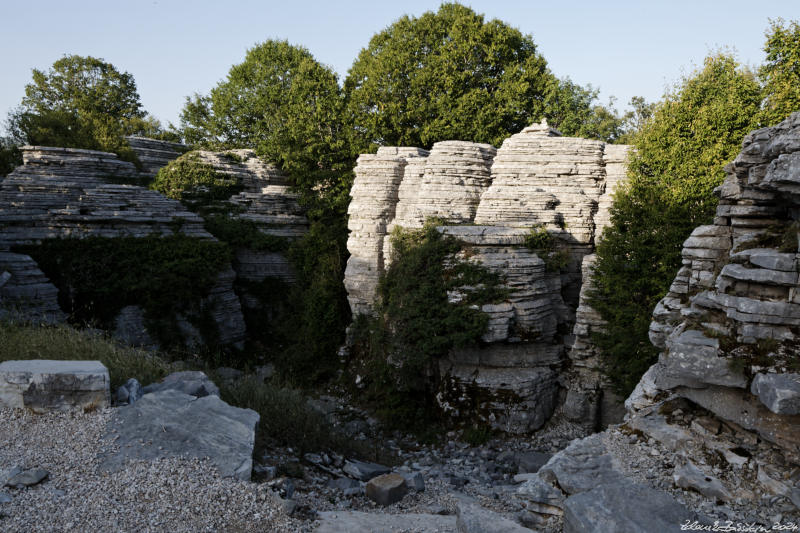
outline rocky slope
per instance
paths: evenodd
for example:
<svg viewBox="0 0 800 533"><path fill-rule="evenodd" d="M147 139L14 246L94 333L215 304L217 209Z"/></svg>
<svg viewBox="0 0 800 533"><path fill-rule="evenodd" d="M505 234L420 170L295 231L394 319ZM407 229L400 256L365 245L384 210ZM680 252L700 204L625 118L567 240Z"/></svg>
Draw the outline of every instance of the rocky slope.
<svg viewBox="0 0 800 533"><path fill-rule="evenodd" d="M391 232L396 228L418 228L430 218L444 221L439 230L455 237L468 246L471 259L502 275L510 295L507 301L481 308L491 319L481 347L453 352L440 366L449 384L442 398L448 409L462 412L475 399L465 393L466 389L482 391L481 416L497 427L516 433L538 429L552 414L560 400L567 357L584 272L581 268L583 257L592 252L602 224L607 224L611 191L624 175L625 146L608 146L598 141L565 137L545 124L536 124L507 139L499 149L476 143L449 141L434 144L430 152L410 147L380 147L377 154L360 156L351 195L348 248L351 254L344 279L353 314L371 313L380 276L391 260ZM523 243L534 227L546 231L553 243L553 250L528 250ZM595 392L575 399L596 405L601 395ZM558 253L562 264L548 266L548 256ZM590 389L600 389L598 374L591 374Z"/></svg>

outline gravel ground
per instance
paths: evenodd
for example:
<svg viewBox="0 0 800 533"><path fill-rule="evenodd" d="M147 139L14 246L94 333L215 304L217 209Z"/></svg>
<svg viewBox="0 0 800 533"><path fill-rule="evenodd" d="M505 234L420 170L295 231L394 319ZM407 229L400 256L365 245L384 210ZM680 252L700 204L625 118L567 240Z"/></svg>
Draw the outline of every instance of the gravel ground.
<svg viewBox="0 0 800 533"><path fill-rule="evenodd" d="M88 413L58 413L38 415L19 410L0 410L0 473L19 465L23 468L43 468L51 473L43 483L27 489L0 488L14 500L10 503L0 504L0 532L80 532L111 531L168 532L237 531L281 532L310 531L310 525L288 517L267 486L220 478L213 465L206 461L183 459L131 462L125 470L112 475L98 470L96 457L103 445L100 438L110 417L111 410Z"/></svg>

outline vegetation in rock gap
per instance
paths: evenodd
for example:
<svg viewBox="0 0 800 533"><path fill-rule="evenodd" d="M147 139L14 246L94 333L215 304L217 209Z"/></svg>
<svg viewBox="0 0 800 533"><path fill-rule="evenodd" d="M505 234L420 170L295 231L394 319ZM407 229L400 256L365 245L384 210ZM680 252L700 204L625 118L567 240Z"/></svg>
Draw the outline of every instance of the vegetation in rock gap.
<svg viewBox="0 0 800 533"><path fill-rule="evenodd" d="M113 321L123 307L130 305L141 306L159 342L165 347L180 346L183 340L175 323L177 313L181 313L191 322L204 325L206 311L201 301L213 285L218 274L230 260L230 249L223 243L199 239L178 234L164 237L156 235L139 238L113 238L91 237L84 239L58 239L44 240L40 245L20 246L18 250L31 256L47 276L59 289L59 303L75 323L97 325L113 329ZM207 327L200 329L208 341L213 341L214 331Z"/></svg>
<svg viewBox="0 0 800 533"><path fill-rule="evenodd" d="M549 233L543 225L537 225L532 227L529 233L524 240L525 247L537 253L545 263L546 272L558 272L568 265L570 258L569 253L565 250L561 250L557 249L555 237Z"/></svg>
<svg viewBox="0 0 800 533"><path fill-rule="evenodd" d="M460 4L445 3L435 12L427 12L419 17L404 16L371 39L368 47L362 50L349 72L344 84L349 120L353 122L359 146L374 144L429 147L435 142L448 139L458 139L499 145L505 138L544 117L566 134L586 133L603 138L616 136L618 120L607 121L596 114L603 107L592 105L598 93L590 87L584 89L568 80L558 80L549 70L531 37L499 20L485 21L483 16Z"/></svg>
<svg viewBox="0 0 800 533"><path fill-rule="evenodd" d="M210 233L233 248L245 248L256 251L273 252L285 252L289 247L290 242L287 238L268 234L261 231L255 222L248 220L232 218L228 215L222 214L214 214L205 217L205 229Z"/></svg>
<svg viewBox="0 0 800 533"><path fill-rule="evenodd" d="M18 147L10 138L4 137L0 137L0 178L10 173L18 166L22 164L22 155Z"/></svg>
<svg viewBox="0 0 800 533"><path fill-rule="evenodd" d="M378 412L390 425L419 431L439 416L434 395L439 382L438 360L446 355L452 348L478 343L487 326L488 316L478 309L481 304L499 301L507 297L499 276L476 263L456 259L455 255L462 249L462 244L452 237L443 235L430 222L421 230L396 230L392 237L393 260L379 286L379 301L375 317L359 316L354 326L356 369L360 376L360 386L365 387L362 398L376 406Z"/></svg>
<svg viewBox="0 0 800 533"><path fill-rule="evenodd" d="M657 352L650 343L647 334L653 308L668 289L680 265L681 246L695 226L711 222L717 202L712 192L724 177L723 166L738 153L743 136L756 126L761 99L761 90L753 74L742 67L730 56L719 54L708 57L703 68L687 79L657 107L653 116L635 138L635 150L629 161L629 184L617 193L611 212L612 226L605 231L597 250L596 287L590 301L608 323L607 331L594 337L605 358L607 375L622 394L629 393L643 372L654 362Z"/></svg>
<svg viewBox="0 0 800 533"><path fill-rule="evenodd" d="M189 206L195 208L214 202L223 201L242 190L242 186L235 178L217 171L214 166L201 161L197 153L189 152L170 162L159 170L149 187L159 192L170 198L182 200Z"/></svg>

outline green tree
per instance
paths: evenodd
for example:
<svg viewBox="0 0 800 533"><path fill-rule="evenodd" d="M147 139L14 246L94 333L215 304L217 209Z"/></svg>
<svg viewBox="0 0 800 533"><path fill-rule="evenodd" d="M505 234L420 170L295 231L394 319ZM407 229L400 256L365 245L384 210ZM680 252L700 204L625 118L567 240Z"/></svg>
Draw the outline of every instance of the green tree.
<svg viewBox="0 0 800 533"><path fill-rule="evenodd" d="M657 104L653 102L649 103L642 96L633 96L629 102L631 110L625 113L622 118L622 134L616 141L622 144L629 144L633 143L636 136L644 127L646 123L654 114Z"/></svg>
<svg viewBox="0 0 800 533"><path fill-rule="evenodd" d="M33 82L25 86L25 94L21 106L9 114L8 126L12 136L17 143L95 149L116 152L124 159L135 160L135 156L124 139L125 135L136 132L135 124L146 116L141 106L134 79L130 73L118 71L112 64L90 56L66 55L55 62L49 71L33 70Z"/></svg>
<svg viewBox="0 0 800 533"><path fill-rule="evenodd" d="M22 159L21 154L16 144L9 137L0 137L0 178L8 174L18 166L22 164Z"/></svg>
<svg viewBox="0 0 800 533"><path fill-rule="evenodd" d="M796 20L788 23L781 19L771 21L770 29L766 34L766 41L764 49L766 56L766 60L759 72L759 77L764 85L765 101L761 120L764 125L773 125L785 119L789 114L800 110L800 25Z"/></svg>
<svg viewBox="0 0 800 533"><path fill-rule="evenodd" d="M347 137L342 130L342 100L336 74L329 68L319 63L306 48L291 45L286 41L269 40L249 50L243 62L231 68L226 79L213 88L208 96L196 95L187 99L181 115L181 128L187 142L218 148L252 148L263 158L278 165L286 172L303 193L321 188L325 191L346 189L350 182L341 180L351 168L354 160L348 148Z"/></svg>
<svg viewBox="0 0 800 533"><path fill-rule="evenodd" d="M544 102L545 108L545 115L549 123L557 127L563 134L612 142L618 139L623 133L623 119L619 117L613 105L615 99L611 99L607 107L596 103L599 91L590 85L584 87L574 83L568 78L560 80L556 80L551 86Z"/></svg>
<svg viewBox="0 0 800 533"><path fill-rule="evenodd" d="M630 157L627 186L617 193L611 212L612 225L606 230L598 247L595 274L596 289L591 296L591 303L608 323L606 333L595 336L595 341L602 351L608 376L620 392L628 394L643 373L654 361L657 353L649 342L647 334L653 308L666 292L680 265L682 243L696 226L710 222L717 206L712 191L724 178L723 166L738 154L742 138L756 126L761 99L760 87L752 73L740 67L733 57L721 53L706 58L703 68L687 78L655 108L655 112L635 138L635 150Z"/></svg>
<svg viewBox="0 0 800 533"><path fill-rule="evenodd" d="M567 80L560 82L551 73L531 37L498 20L485 21L483 16L462 5L445 2L437 12L427 12L417 18L405 16L372 37L368 47L362 50L350 70L344 84L349 118L359 139L358 146L363 149L371 144L430 147L434 142L447 139L460 139L499 145L506 137L545 117L565 134L576 134L580 128L580 120L573 120L574 107L590 112L596 92L578 86Z"/></svg>

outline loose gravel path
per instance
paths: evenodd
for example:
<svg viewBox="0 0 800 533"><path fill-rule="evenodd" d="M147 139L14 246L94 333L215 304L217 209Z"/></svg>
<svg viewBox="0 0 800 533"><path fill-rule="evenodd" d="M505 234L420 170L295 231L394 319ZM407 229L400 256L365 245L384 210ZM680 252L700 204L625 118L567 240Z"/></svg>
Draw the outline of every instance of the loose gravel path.
<svg viewBox="0 0 800 533"><path fill-rule="evenodd" d="M101 439L112 410L89 413L57 413L38 415L19 410L0 410L0 474L16 466L24 468L42 468L49 471L49 477L39 485L25 489L0 488L0 492L13 497L11 503L0 503L0 532L83 532L120 531L154 532L257 531L281 532L308 531L309 525L288 517L267 486L220 478L213 465L206 461L183 459L131 462L124 471L113 474L99 471L97 455L105 445Z"/></svg>

